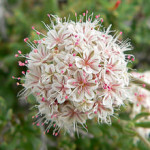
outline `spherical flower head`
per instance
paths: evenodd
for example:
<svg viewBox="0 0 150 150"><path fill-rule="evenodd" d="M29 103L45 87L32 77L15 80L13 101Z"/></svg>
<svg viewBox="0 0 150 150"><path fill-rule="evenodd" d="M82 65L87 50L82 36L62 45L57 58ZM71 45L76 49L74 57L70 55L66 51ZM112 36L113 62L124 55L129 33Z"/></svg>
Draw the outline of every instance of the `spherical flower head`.
<svg viewBox="0 0 150 150"><path fill-rule="evenodd" d="M96 117L100 122L111 123L111 117L114 113L114 109L124 104L124 101L127 97L127 93L126 88L129 84L129 78L127 64L128 60L123 51L132 50L129 41L119 41L118 39L121 34L110 35L110 25L107 30L102 30L101 27L103 20L98 14L93 20L93 14L88 16L88 11L82 16L80 16L79 21L76 13L76 21L69 20L63 19L53 15L48 15L51 21L50 25L45 25L48 30L47 35L45 35L33 28L41 39L37 40L34 40L34 44L28 40L24 41L31 47L31 52L26 56L28 64L26 64L28 71L25 75L24 91L23 93L26 97L31 94L33 94L37 100L39 112L36 116L42 116L38 121L37 119L38 124L47 124L46 132L49 132L49 128L53 126L55 128L53 134L56 136L62 127L69 132L78 131L78 126L81 125L85 128L87 119L92 119ZM51 20L55 19L55 23Z"/></svg>

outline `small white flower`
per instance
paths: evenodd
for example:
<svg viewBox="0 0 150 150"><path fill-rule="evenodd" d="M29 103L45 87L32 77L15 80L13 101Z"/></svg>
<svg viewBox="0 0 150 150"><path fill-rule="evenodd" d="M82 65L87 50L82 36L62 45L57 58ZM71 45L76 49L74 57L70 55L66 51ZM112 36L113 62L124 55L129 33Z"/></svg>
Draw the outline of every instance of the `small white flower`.
<svg viewBox="0 0 150 150"><path fill-rule="evenodd" d="M67 30L66 26L62 25L59 29L53 29L48 31L47 36L47 37L43 43L46 44L48 49L51 49L55 47L56 45L60 46L64 45L64 41L69 35L70 34Z"/></svg>
<svg viewBox="0 0 150 150"><path fill-rule="evenodd" d="M83 99L83 101L79 102L74 102L74 104L76 107L84 112L87 112L91 110L94 104L94 101L93 100Z"/></svg>
<svg viewBox="0 0 150 150"><path fill-rule="evenodd" d="M53 91L54 91L57 93L56 96L57 94L56 98L58 103L63 103L67 98L68 100L68 96L71 92L71 90L67 85L67 79L69 79L65 76L56 75L53 80L53 84L52 87Z"/></svg>
<svg viewBox="0 0 150 150"><path fill-rule="evenodd" d="M100 98L98 98L96 102L94 104L93 108L89 114L88 113L89 118L94 118L92 117L97 116L98 120L98 123L100 119L102 121L100 122L110 123L111 122L110 117L111 116L112 116L114 112L113 111L113 107L111 106L105 105L102 103L102 99Z"/></svg>
<svg viewBox="0 0 150 150"><path fill-rule="evenodd" d="M28 62L31 63L33 63L36 67L36 65L39 66L44 63L50 63L51 62L53 58L53 54L42 44L39 44L37 48L33 49L34 50L29 53L29 58Z"/></svg>
<svg viewBox="0 0 150 150"><path fill-rule="evenodd" d="M47 65L49 64L43 64L45 65L41 66L42 74L41 78L43 79L41 79L43 84L48 84L52 82L52 78L55 72L55 66L53 64Z"/></svg>
<svg viewBox="0 0 150 150"><path fill-rule="evenodd" d="M94 93L93 89L94 91L97 87L97 83L96 85L95 80L92 80L92 75L90 74L88 74L84 72L81 70L77 70L74 75L74 78L73 79L69 79L67 83L68 83L68 87L72 88L72 92L73 90L71 97L72 95L72 100L75 101L79 102L83 100L85 96L87 99L91 99L94 98Z"/></svg>
<svg viewBox="0 0 150 150"><path fill-rule="evenodd" d="M100 61L100 57L98 51L96 50L91 50L93 51L86 49L85 49L83 53L83 57L81 58L82 57L77 57L75 58L77 67L79 68L83 68L85 72L90 74L91 73L95 73L93 74L99 73L100 69L99 65Z"/></svg>
<svg viewBox="0 0 150 150"><path fill-rule="evenodd" d="M67 71L69 72L67 73L73 75L76 70L78 69L75 64L74 56L70 54L60 53L62 54L59 54L57 58L54 58L57 63L56 67L56 71L59 73L65 73Z"/></svg>
<svg viewBox="0 0 150 150"><path fill-rule="evenodd" d="M61 115L63 116L61 116L64 121L65 122L69 124L72 124L72 126L75 126L77 122L78 123L83 124L87 121L85 121L87 117L87 115L83 112L79 110L72 105L66 104L62 109L63 114Z"/></svg>

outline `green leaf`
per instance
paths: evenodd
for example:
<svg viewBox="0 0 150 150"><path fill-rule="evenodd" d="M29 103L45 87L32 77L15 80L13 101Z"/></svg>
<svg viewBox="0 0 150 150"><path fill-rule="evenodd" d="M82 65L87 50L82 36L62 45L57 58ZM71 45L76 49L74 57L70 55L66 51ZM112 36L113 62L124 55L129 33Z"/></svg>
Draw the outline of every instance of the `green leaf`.
<svg viewBox="0 0 150 150"><path fill-rule="evenodd" d="M4 113L6 109L6 103L3 97L0 96L0 114Z"/></svg>
<svg viewBox="0 0 150 150"><path fill-rule="evenodd" d="M6 115L7 120L11 120L13 114L13 110L11 109L9 109Z"/></svg>
<svg viewBox="0 0 150 150"><path fill-rule="evenodd" d="M142 113L137 114L133 120L134 121L135 121L143 117L147 117L150 116L150 113L146 112L142 112Z"/></svg>
<svg viewBox="0 0 150 150"><path fill-rule="evenodd" d="M137 127L150 128L150 121L148 122L136 122L134 125Z"/></svg>
<svg viewBox="0 0 150 150"><path fill-rule="evenodd" d="M124 132L128 134L133 136L136 135L136 132L129 128L126 127L122 130L124 130Z"/></svg>

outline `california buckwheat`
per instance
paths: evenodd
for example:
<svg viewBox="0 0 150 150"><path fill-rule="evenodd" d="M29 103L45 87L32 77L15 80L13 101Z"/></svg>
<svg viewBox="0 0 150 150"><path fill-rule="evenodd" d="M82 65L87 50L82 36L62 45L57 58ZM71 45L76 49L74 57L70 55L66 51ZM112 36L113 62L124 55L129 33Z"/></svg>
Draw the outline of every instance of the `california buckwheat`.
<svg viewBox="0 0 150 150"><path fill-rule="evenodd" d="M119 107L124 104L124 100L126 100L128 94L126 90L129 83L129 78L127 65L128 61L128 56L124 54L124 51L131 50L131 46L128 40L124 41L119 41L118 39L122 32L111 36L110 25L106 30L101 28L103 20L98 14L93 20L93 14L88 15L88 11L79 17L75 14L76 18L76 22L68 19L68 20L52 15L47 15L50 19L51 23L50 25L44 24L48 31L46 36L32 27L39 37L39 40L34 40L33 44L28 38L23 39L31 48L31 52L25 56L19 51L20 56L26 57L25 63L19 62L19 66L27 66L27 72L22 72L25 76L24 91L21 93L27 97L31 94L33 94L37 101L37 106L39 113L35 116L38 120L34 123L38 126L41 125L46 125L46 131L47 133L52 126L55 128L52 134L57 135L61 128L62 128L69 132L78 131L78 128L81 124L85 129L86 125L86 121L89 119L97 118L98 122L112 123L110 118L114 113L114 109ZM18 53L14 56L18 57ZM17 83L18 86L21 83Z"/></svg>

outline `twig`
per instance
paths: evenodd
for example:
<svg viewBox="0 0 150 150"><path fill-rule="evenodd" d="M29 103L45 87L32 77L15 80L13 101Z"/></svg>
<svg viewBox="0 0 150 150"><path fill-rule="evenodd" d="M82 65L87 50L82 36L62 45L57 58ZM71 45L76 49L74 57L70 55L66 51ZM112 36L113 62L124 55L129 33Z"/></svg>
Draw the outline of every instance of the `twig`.
<svg viewBox="0 0 150 150"><path fill-rule="evenodd" d="M139 139L145 143L146 146L147 144L147 146L150 150L150 142L145 138L135 129L133 129L136 133L136 134L139 138Z"/></svg>

